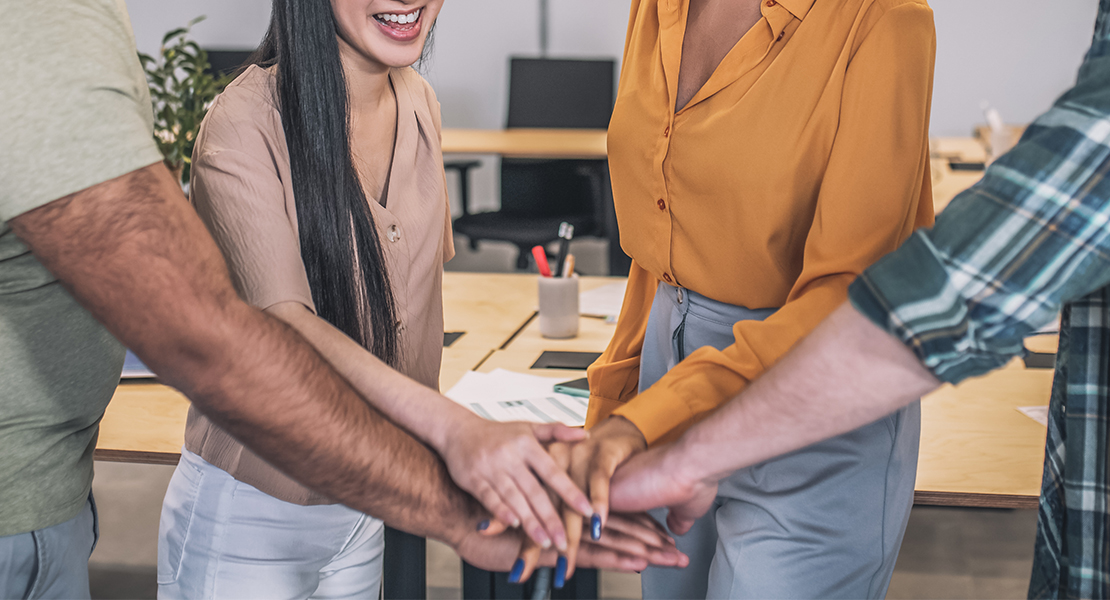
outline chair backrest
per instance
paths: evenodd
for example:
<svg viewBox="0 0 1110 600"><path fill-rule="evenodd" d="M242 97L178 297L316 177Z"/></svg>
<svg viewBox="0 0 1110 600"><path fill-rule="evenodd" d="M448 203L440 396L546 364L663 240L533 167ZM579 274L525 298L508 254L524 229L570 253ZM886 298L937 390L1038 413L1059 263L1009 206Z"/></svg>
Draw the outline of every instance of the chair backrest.
<svg viewBox="0 0 1110 600"><path fill-rule="evenodd" d="M615 61L610 59L597 60L523 58L511 58L507 128L608 128L614 101ZM604 160L545 160L503 159L501 170L501 212L520 216L545 217L594 214L600 210L602 177L606 164ZM579 231L589 235L592 231Z"/></svg>
<svg viewBox="0 0 1110 600"><path fill-rule="evenodd" d="M254 51L249 49L205 49L208 55L209 67L208 72L216 76L223 75L233 75L247 60Z"/></svg>
<svg viewBox="0 0 1110 600"><path fill-rule="evenodd" d="M607 128L613 110L615 83L615 61L610 59L599 60L527 58L512 58L510 64L509 94L507 128Z"/></svg>

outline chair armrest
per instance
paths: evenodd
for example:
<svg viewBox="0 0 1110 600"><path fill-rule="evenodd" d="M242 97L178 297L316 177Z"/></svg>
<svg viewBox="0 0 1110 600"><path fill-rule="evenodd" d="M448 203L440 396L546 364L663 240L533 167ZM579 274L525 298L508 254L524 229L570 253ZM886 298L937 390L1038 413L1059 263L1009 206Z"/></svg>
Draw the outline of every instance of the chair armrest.
<svg viewBox="0 0 1110 600"><path fill-rule="evenodd" d="M481 166L481 161L475 160L462 160L458 161L444 161L444 170L453 170L457 171L459 175L460 191L461 209L464 216L469 214L469 174L470 170Z"/></svg>

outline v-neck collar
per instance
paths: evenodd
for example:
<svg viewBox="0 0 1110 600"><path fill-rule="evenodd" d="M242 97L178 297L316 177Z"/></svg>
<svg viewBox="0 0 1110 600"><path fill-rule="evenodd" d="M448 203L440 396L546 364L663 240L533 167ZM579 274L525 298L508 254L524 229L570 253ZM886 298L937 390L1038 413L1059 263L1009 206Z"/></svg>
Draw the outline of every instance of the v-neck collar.
<svg viewBox="0 0 1110 600"><path fill-rule="evenodd" d="M401 107L402 99L402 95L393 77L394 72L391 68L388 74L389 85L394 96L395 104L395 114L393 138L393 144L390 150L389 166L382 187L381 197L373 201L378 205L388 210L388 202L390 186L393 180L397 154L397 150L400 145L400 141L401 132L409 128L402 128L400 121L404 112Z"/></svg>
<svg viewBox="0 0 1110 600"><path fill-rule="evenodd" d="M804 19L815 0L767 0L761 3L762 18L735 44L717 66L709 78L688 102L683 107L676 109L678 81L681 68L682 52L689 12L689 0L658 0L658 8L660 28L660 47L670 110L677 115L700 103L734 82L759 64L781 38L787 25L795 19Z"/></svg>

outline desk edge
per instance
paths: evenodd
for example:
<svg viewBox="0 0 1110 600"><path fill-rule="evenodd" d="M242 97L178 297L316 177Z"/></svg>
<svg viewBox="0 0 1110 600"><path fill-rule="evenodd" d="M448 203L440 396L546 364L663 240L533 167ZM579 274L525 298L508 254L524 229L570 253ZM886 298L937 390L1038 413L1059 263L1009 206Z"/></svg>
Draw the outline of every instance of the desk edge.
<svg viewBox="0 0 1110 600"><path fill-rule="evenodd" d="M1006 494L990 494L930 491L917 490L914 494L914 505L925 506L940 506L990 508L1025 509L1036 509L1039 505L1039 496L1014 495Z"/></svg>
<svg viewBox="0 0 1110 600"><path fill-rule="evenodd" d="M111 449L98 449L94 450L94 460L112 462L164 465L177 465L180 459L180 452L164 452L138 451Z"/></svg>

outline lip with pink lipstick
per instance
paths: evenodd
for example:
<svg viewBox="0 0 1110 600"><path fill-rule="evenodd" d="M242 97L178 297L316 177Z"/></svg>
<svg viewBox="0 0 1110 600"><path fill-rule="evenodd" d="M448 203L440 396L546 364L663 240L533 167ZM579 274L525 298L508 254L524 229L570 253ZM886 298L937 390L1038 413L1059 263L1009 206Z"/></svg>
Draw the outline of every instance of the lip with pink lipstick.
<svg viewBox="0 0 1110 600"><path fill-rule="evenodd" d="M421 17L424 10L423 7L404 12L387 12L374 14L373 18L381 30L390 38L400 42L407 42L415 40L419 36L422 24Z"/></svg>

